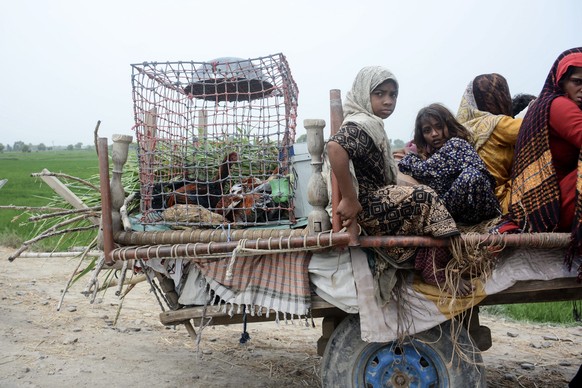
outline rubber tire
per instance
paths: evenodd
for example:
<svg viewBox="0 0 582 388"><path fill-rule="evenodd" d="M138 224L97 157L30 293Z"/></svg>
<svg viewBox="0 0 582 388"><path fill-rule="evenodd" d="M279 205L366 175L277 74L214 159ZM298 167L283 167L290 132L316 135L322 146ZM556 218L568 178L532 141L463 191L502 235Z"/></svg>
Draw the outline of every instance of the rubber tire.
<svg viewBox="0 0 582 388"><path fill-rule="evenodd" d="M432 387L436 388L451 387L465 388L470 387L486 387L486 379L481 354L472 342L465 329L462 327L456 342L464 348L475 347L472 351L473 362L466 361L454 354L450 330L452 322L448 321L425 332L416 334L399 347L394 342L384 343L365 343L361 338L359 315L349 315L338 325L332 334L326 347L322 361L321 371L322 387L327 388L343 387L348 388L375 387ZM370 372L370 381L365 380L366 369ZM404 357L400 354L409 354L409 357Z"/></svg>

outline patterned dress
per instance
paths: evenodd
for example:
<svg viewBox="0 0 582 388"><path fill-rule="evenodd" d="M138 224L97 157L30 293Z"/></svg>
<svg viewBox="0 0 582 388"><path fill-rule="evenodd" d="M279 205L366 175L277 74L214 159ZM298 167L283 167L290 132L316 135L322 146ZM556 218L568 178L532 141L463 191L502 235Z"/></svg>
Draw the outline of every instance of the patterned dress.
<svg viewBox="0 0 582 388"><path fill-rule="evenodd" d="M475 224L501 215L500 205L494 192L495 180L488 171L485 165L473 147L466 141L456 137L450 139L438 150L425 161L418 154L408 154L400 161L398 166L401 172L411 176L420 182L434 189L441 198L449 212L458 223Z"/></svg>
<svg viewBox="0 0 582 388"><path fill-rule="evenodd" d="M347 123L341 127L337 134L333 135L330 140L338 143L345 149L353 163L355 172L359 187L358 199L363 209L358 216L358 222L369 235L426 235L441 238L459 235L455 222L433 189L423 185L413 186L399 186L393 185L383 186L384 158L368 134L352 123ZM391 259L399 263L415 256L416 248L391 248L386 251ZM419 268L416 262L415 267L424 273L423 268ZM434 273L432 266L426 273ZM450 259L449 255L446 260Z"/></svg>

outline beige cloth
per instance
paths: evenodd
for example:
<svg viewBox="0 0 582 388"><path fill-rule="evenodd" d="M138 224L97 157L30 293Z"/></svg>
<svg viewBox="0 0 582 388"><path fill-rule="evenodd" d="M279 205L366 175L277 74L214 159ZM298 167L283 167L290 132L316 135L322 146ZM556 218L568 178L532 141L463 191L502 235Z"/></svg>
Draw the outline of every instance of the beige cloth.
<svg viewBox="0 0 582 388"><path fill-rule="evenodd" d="M353 83L351 89L347 94L343 109L344 119L341 126L348 122L354 122L371 137L375 145L383 154L386 167L384 171L385 185L397 184L398 171L384 127L383 119L373 114L370 97L373 90L385 81L390 80L394 81L398 88L398 82L395 76L388 70L379 66L369 66L360 70ZM323 154L322 176L326 183L328 195L328 205L326 209L331 218L332 215L331 202L332 195L331 174L331 168L327 152L327 142ZM357 195L359 187L352 161L350 159L349 166L353 184Z"/></svg>
<svg viewBox="0 0 582 388"><path fill-rule="evenodd" d="M379 66L369 66L360 70L353 83L351 90L347 93L346 100L343 106L344 120L342 126L348 122L354 122L371 137L377 148L383 153L385 164L384 174L385 181L385 185L390 185L395 184L398 170L391 151L390 146L384 127L383 119L373 114L370 95L379 85L388 80L392 80L398 88L398 83L395 76L387 69Z"/></svg>

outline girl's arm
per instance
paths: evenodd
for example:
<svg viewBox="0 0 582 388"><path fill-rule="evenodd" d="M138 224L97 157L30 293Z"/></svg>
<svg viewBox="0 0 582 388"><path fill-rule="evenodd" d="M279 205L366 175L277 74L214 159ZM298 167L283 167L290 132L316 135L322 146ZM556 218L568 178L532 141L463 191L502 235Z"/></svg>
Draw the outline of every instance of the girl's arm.
<svg viewBox="0 0 582 388"><path fill-rule="evenodd" d="M416 179L427 183L436 178L441 178L445 176L457 176L468 166L477 165L480 167L485 168L477 153L469 143L459 138L452 138L445 143L442 148L438 150L427 159L423 160L416 155L412 154L407 155L400 161L399 166L400 171L405 174L410 175Z"/></svg>
<svg viewBox="0 0 582 388"><path fill-rule="evenodd" d="M355 220L362 207L358 200L357 194L352 182L351 175L349 169L349 156L346 150L338 143L330 140L327 144L327 152L331 168L337 180L341 196L341 200L335 212L340 218L342 222L342 226L347 227Z"/></svg>

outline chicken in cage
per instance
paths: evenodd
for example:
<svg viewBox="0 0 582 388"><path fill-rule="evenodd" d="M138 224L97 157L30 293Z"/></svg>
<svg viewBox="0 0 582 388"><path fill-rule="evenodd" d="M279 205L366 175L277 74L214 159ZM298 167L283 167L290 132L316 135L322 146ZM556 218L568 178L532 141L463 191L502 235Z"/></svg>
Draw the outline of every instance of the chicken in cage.
<svg viewBox="0 0 582 388"><path fill-rule="evenodd" d="M183 226L208 226L227 223L237 226L274 225L291 224L295 222L292 190L294 179L290 158L295 135L298 91L285 58L281 53L271 56L249 59L226 57L204 62L147 62L133 65L132 84L136 135L138 150L142 223L147 224L159 223Z"/></svg>

